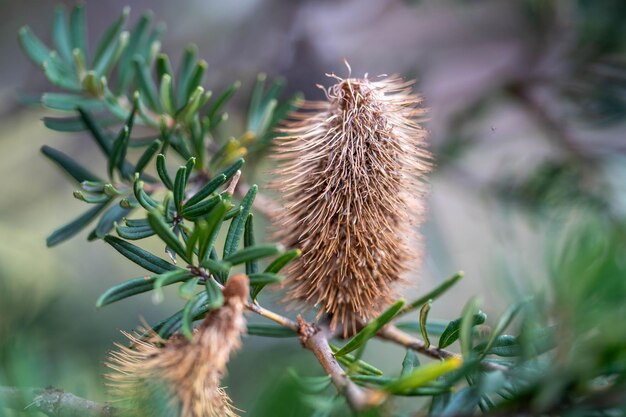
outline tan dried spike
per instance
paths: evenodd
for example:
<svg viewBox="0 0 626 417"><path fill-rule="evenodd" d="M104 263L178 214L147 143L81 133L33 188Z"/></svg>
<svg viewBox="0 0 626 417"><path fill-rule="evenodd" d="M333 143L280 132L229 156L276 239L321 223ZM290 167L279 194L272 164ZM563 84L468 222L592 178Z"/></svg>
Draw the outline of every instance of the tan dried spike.
<svg viewBox="0 0 626 417"><path fill-rule="evenodd" d="M245 329L243 313L249 290L248 281L246 275L236 275L229 279L223 291L225 304L220 308L209 313L203 322L195 332L192 341L181 335L174 335L170 340L163 340L154 334L147 340L140 339L137 335L125 334L132 343L131 348L116 343L117 350L110 352L109 359L106 364L113 372L107 375L113 397L119 400L120 406L129 416L138 416L163 415L163 406L169 407L172 417L236 417L237 413L229 397L220 385L220 380L225 373L230 354L240 347L240 335Z"/></svg>
<svg viewBox="0 0 626 417"><path fill-rule="evenodd" d="M289 265L285 284L288 289L286 300L298 300L312 306L319 306L318 317L327 312L332 316L331 326L343 325L345 335L356 330L357 321L373 318L395 297L394 286L408 269L417 266L422 254L416 229L423 216L425 186L423 181L430 168L430 155L425 149L425 132L417 122L426 112L419 106L420 98L411 92L413 83L394 76L376 80L348 78L342 79L334 75L328 75L338 82L324 91L328 101L302 103L300 112L293 115L282 131L286 135L277 139L276 159L280 162L273 185L282 195L284 206L277 219L278 237L289 247L299 247L303 255Z"/></svg>

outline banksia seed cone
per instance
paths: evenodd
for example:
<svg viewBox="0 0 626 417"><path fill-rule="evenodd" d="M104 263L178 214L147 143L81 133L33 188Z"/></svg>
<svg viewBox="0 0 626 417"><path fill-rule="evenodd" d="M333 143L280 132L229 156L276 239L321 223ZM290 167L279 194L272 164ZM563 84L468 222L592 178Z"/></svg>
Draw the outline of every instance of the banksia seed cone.
<svg viewBox="0 0 626 417"><path fill-rule="evenodd" d="M303 301L310 305L320 306L319 316L328 312L332 317L331 326L344 325L344 334L355 330L357 321L369 319L377 314L394 298L393 284L400 280L402 274L421 257L415 228L422 218L424 190L423 178L430 169L428 152L424 149L425 133L417 123L416 117L425 113L419 106L420 98L410 93L412 83L393 77L376 80L332 77L339 81L326 91L327 102L305 102L282 131L287 135L277 139L277 157L280 164L274 186L283 194L284 208L277 220L278 235L288 247L300 247L302 256L290 264L285 284L288 288L287 299Z"/></svg>
<svg viewBox="0 0 626 417"><path fill-rule="evenodd" d="M224 304L220 309L210 312L194 334L192 341L181 335L176 335L165 341L154 335L148 340L141 340L137 336L126 334L132 343L130 348L117 344L118 351L111 352L107 366L115 372L106 376L111 380L112 394L120 401L121 409L131 416L212 417L236 417L237 415L228 396L220 386L220 380L224 373L230 354L240 346L240 335L245 329L243 311L249 290L247 276L237 275L229 279L223 291L224 297Z"/></svg>

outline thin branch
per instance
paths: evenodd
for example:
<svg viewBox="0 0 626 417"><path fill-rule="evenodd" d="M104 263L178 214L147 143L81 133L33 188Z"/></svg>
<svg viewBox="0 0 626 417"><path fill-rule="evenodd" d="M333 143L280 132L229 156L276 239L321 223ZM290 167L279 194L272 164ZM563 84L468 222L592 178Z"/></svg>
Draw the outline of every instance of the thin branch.
<svg viewBox="0 0 626 417"><path fill-rule="evenodd" d="M306 322L300 317L298 317L300 339L303 346L314 353L326 373L330 376L333 383L340 394L344 395L351 408L356 411L362 411L379 405L386 399L386 394L382 392L360 387L350 380L334 356L329 344L328 340L330 333L327 327L320 327L314 326Z"/></svg>
<svg viewBox="0 0 626 417"><path fill-rule="evenodd" d="M390 341L428 356L438 359L443 359L453 357L461 357L460 355L443 349L439 349L433 346L426 347L425 342L402 331L393 325L387 325L380 330L377 334L378 337L385 340ZM482 361L481 365L484 369L492 371L507 371L508 367L495 363Z"/></svg>
<svg viewBox="0 0 626 417"><path fill-rule="evenodd" d="M114 407L108 404L97 403L57 389L51 388L44 389L30 388L0 387L0 408L4 407L16 410L34 409L43 413L51 417L69 417L73 416L90 417L113 417L118 415Z"/></svg>
<svg viewBox="0 0 626 417"><path fill-rule="evenodd" d="M267 309L262 307L254 302L249 302L245 305L247 309L261 316L269 319L285 327L295 331L299 332L300 328L300 324L288 318Z"/></svg>

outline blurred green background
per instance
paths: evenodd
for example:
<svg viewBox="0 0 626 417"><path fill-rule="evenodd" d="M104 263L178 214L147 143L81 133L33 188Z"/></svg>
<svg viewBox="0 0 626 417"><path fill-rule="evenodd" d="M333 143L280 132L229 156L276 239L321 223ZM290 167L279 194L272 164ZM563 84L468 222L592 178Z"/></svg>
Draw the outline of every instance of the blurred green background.
<svg viewBox="0 0 626 417"><path fill-rule="evenodd" d="M484 310L493 317L515 299L539 292L558 303L557 316L575 318L579 307L598 312L591 322L624 316L624 260L616 260L624 246L624 217L626 213L626 170L623 104L626 92L625 49L626 2L618 1L414 1L384 0L308 1L273 0L168 2L160 1L89 1L86 8L91 40L99 36L126 4L132 6L131 22L149 8L168 26L161 48L176 60L188 43L195 42L210 66L205 84L216 91L238 79L244 86L231 103L225 132L239 132L250 90L259 71L286 78L288 93L302 91L309 100L324 97L315 84L329 85L328 72L347 75L342 59L349 60L354 76L399 73L415 79L431 114L427 126L437 167L430 180L422 269L409 274L411 284L401 292L409 300L461 269L467 277L434 306L429 317L455 319L471 294L481 296ZM102 242L86 243L84 234L50 250L45 247L45 235L85 209L82 203L72 198L72 187L38 150L45 143L71 154L95 170L104 170L104 162L83 134L65 135L47 130L39 120L53 112L19 103L49 88L44 77L19 51L17 29L27 23L43 40L48 40L55 2L27 0L16 2L0 1L0 196L0 384L60 388L91 399L105 400L102 363L113 342L121 340L119 330L135 329L142 317L152 324L182 307L175 295L156 305L147 294L96 311L96 297L111 285L143 272ZM295 339L244 338L244 347L230 364L226 385L236 405L252 416L305 416L285 369L290 365L307 375L320 374L320 368ZM387 372L399 372L404 351L374 340L364 356ZM611 297L588 298L595 287L607 284ZM579 287L566 280L584 272L588 275ZM258 183L266 183L265 166L260 165ZM268 294L260 301L273 306L275 295ZM586 269L595 262L609 267ZM626 344L618 331L616 344Z"/></svg>

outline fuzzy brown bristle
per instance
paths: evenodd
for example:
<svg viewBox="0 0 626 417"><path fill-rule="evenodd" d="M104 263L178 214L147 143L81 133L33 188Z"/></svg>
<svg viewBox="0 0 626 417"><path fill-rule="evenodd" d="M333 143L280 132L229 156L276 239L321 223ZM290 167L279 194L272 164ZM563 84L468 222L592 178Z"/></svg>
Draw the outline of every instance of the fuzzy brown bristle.
<svg viewBox="0 0 626 417"><path fill-rule="evenodd" d="M220 381L225 372L230 354L240 347L240 335L245 329L243 312L248 290L247 276L243 275L231 278L224 289L224 306L209 313L194 335L192 341L178 334L166 341L154 334L142 339L137 334L125 334L132 343L130 348L116 343L117 350L110 353L107 365L112 371L107 377L110 381L111 393L118 401L127 416L168 415L179 417L236 417L237 413L225 391L220 386Z"/></svg>
<svg viewBox="0 0 626 417"><path fill-rule="evenodd" d="M286 282L288 300L298 300L312 306L319 306L319 316L327 312L332 318L331 326L343 325L344 335L355 330L357 321L370 319L381 311L395 296L395 285L409 266L414 266L421 256L416 227L423 217L424 177L430 169L430 154L424 149L425 133L416 120L425 113L419 106L420 98L410 92L412 84L393 77L373 81L366 79L341 79L332 75L338 82L326 90L327 102L303 102L300 112L295 114L281 131L286 135L277 139L277 157L280 163L273 186L282 193L284 208L277 220L278 237L289 247L299 247L303 255L289 265Z"/></svg>

